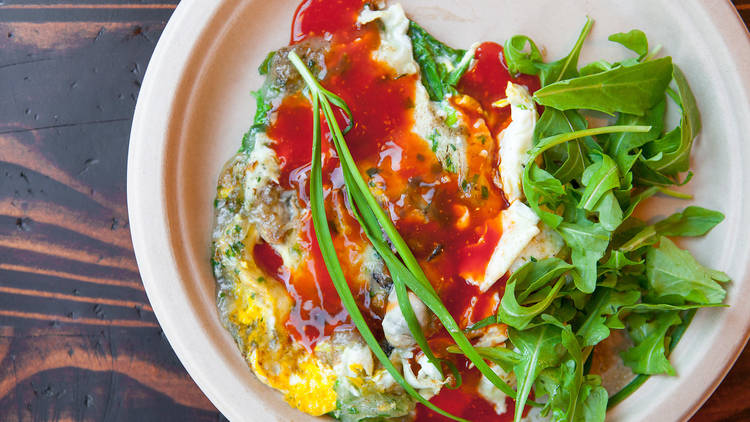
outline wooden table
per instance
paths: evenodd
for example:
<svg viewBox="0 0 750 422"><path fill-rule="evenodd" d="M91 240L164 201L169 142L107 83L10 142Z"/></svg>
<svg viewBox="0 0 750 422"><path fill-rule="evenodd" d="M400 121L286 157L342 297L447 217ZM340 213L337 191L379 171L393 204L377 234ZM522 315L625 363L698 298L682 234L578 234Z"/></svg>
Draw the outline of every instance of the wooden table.
<svg viewBox="0 0 750 422"><path fill-rule="evenodd" d="M140 280L129 235L125 188L128 139L132 116L142 78L156 42L178 0L0 0L0 421L60 420L133 421L215 421L224 419L188 376L160 330ZM698 421L750 420L750 351L745 351L720 387L694 419ZM736 4L746 22L750 22L750 0L736 0Z"/></svg>

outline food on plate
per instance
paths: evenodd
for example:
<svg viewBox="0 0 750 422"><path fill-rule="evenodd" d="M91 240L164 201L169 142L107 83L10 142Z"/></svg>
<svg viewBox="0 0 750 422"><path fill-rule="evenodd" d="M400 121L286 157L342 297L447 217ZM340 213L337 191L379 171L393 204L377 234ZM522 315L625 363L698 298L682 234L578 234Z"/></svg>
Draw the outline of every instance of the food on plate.
<svg viewBox="0 0 750 422"><path fill-rule="evenodd" d="M689 182L690 151L701 125L699 112L683 72L637 29L608 38L634 53L615 64L602 60L579 66L579 55L593 22L588 18L569 55L549 63L531 38L517 34L500 45L489 41L457 49L444 45L406 15L400 4L347 0L305 0L295 13L290 44L270 53L258 68L266 80L256 93L257 114L238 151L219 174L212 259L221 317L258 379L281 392L290 405L311 415L329 415L341 420L603 420L607 407L616 404L653 374L676 374L667 358L699 307L722 306L726 274L703 266L669 238L704 235L724 218L721 213L694 206L655 222L637 219L636 207L653 195L691 198L671 188ZM619 372L626 383L602 383L602 372ZM666 109L679 112L680 120L672 123ZM598 363L617 360L613 371ZM619 353L608 342L619 338Z"/></svg>

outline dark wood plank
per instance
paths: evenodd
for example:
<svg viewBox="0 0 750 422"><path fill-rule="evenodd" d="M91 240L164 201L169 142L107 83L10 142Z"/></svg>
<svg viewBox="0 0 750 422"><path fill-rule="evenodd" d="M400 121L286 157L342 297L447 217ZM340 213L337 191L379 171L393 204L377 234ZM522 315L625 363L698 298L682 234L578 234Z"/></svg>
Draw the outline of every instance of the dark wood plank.
<svg viewBox="0 0 750 422"><path fill-rule="evenodd" d="M125 195L126 159L130 124L142 77L155 44L178 0L4 0L0 2L0 126L0 421L60 420L91 421L215 421L223 418L188 377L160 330L141 284L130 241ZM693 421L750 420L750 352L746 350L719 388ZM734 1L746 23L750 18L750 0Z"/></svg>
<svg viewBox="0 0 750 422"><path fill-rule="evenodd" d="M177 1L49 1L5 1L0 10L0 108L0 421L60 420L99 421L166 420L216 421L221 417L185 372L159 328L141 284L130 241L125 196L126 159L130 124L141 80L156 41Z"/></svg>

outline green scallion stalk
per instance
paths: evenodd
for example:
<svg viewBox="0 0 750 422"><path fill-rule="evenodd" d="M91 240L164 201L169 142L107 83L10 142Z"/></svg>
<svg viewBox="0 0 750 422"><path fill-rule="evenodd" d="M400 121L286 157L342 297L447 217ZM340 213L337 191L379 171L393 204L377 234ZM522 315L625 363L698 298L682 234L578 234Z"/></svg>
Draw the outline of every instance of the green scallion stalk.
<svg viewBox="0 0 750 422"><path fill-rule="evenodd" d="M310 180L310 202L314 231L327 269L343 305L347 310L356 328L383 366L406 392L427 407L442 415L461 422L469 422L464 419L455 416L439 408L424 398L410 385L406 381L385 353L367 324L360 310L346 281L334 247L326 215L322 182L322 174L320 112L322 102L324 111L330 111L329 99L327 92L316 88L319 86L302 62L294 52L290 52L289 57L302 76L307 82L310 90L313 112L313 135L312 166ZM329 126L338 126L331 113L325 113ZM335 134L343 136L338 129Z"/></svg>

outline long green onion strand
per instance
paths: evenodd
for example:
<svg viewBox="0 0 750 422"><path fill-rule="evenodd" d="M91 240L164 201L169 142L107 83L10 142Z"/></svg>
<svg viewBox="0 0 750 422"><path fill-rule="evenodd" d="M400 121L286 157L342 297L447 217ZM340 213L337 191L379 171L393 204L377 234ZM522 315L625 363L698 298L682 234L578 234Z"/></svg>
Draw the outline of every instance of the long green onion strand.
<svg viewBox="0 0 750 422"><path fill-rule="evenodd" d="M391 274L397 296L398 304L413 337L424 353L430 363L434 365L443 377L443 372L440 362L435 356L428 343L408 298L408 294L404 282L404 278L408 271L398 259L387 244L383 241L381 232L375 216L370 209L365 206L357 207L357 204L363 204L364 200L360 191L352 180L354 171L359 175L358 170L352 170L346 163L342 162L342 168L346 185L355 187L352 189L346 189L347 196L352 209L352 213L364 229L366 234L378 253L383 258ZM328 96L347 114L351 123L352 119L351 112L341 98L327 91ZM328 123L330 132L335 133L336 121L331 109L323 109L324 115ZM337 138L334 138L334 145L338 148L339 143Z"/></svg>
<svg viewBox="0 0 750 422"><path fill-rule="evenodd" d="M455 416L439 408L424 398L410 385L406 381L385 353L370 329L357 305L345 278L334 247L328 223L323 199L321 145L320 110L320 102L325 106L329 101L326 95L317 88L318 84L298 57L294 52L290 52L289 58L309 85L313 109L313 133L312 166L310 180L310 204L314 229L324 262L343 305L347 310L353 322L365 341L386 370L391 374L396 381L405 391L424 405L436 412L451 419L462 422L469 422L464 419ZM329 120L326 112L329 126L333 125L338 126L334 120Z"/></svg>
<svg viewBox="0 0 750 422"><path fill-rule="evenodd" d="M408 269L404 274L404 282L417 296L436 315L458 346L483 375L489 379L495 386L508 395L515 399L516 392L490 368L473 347L440 299L403 239L400 235L390 219L370 191L356 166L339 127L336 123L330 103L323 101L322 106L325 114L330 117L329 123L342 167L348 169L350 179L356 182L353 186L347 185L348 189L358 191L365 200L366 204L358 204L361 208L367 208L373 213L400 255ZM335 95L320 87L318 91L323 91L326 97ZM309 74L309 79L319 87L318 83ZM393 265L398 266L402 262L396 259ZM336 97L337 101L344 103L341 99Z"/></svg>
<svg viewBox="0 0 750 422"><path fill-rule="evenodd" d="M398 271L403 277L406 284L429 309L436 315L458 346L483 375L499 389L512 398L516 398L516 392L501 378L496 374L475 350L440 299L403 239L388 216L369 190L368 186L362 177L346 144L343 134L337 124L329 100L346 111L343 100L321 87L293 51L288 56L308 84L310 91L322 96L321 106L329 124L342 167L349 176L346 180L348 189L359 193L353 195L355 200L361 197L366 201L358 204L360 209L367 209L373 213L403 260L403 265L399 259L387 259L387 253L382 257L396 269L405 264L409 271Z"/></svg>
<svg viewBox="0 0 750 422"><path fill-rule="evenodd" d="M560 144L573 140L590 136L615 133L626 132L643 133L651 130L652 126L636 125L613 125L604 127L590 128L551 136L541 139L537 143L528 153L530 156L529 162L535 159L540 155L547 150Z"/></svg>

